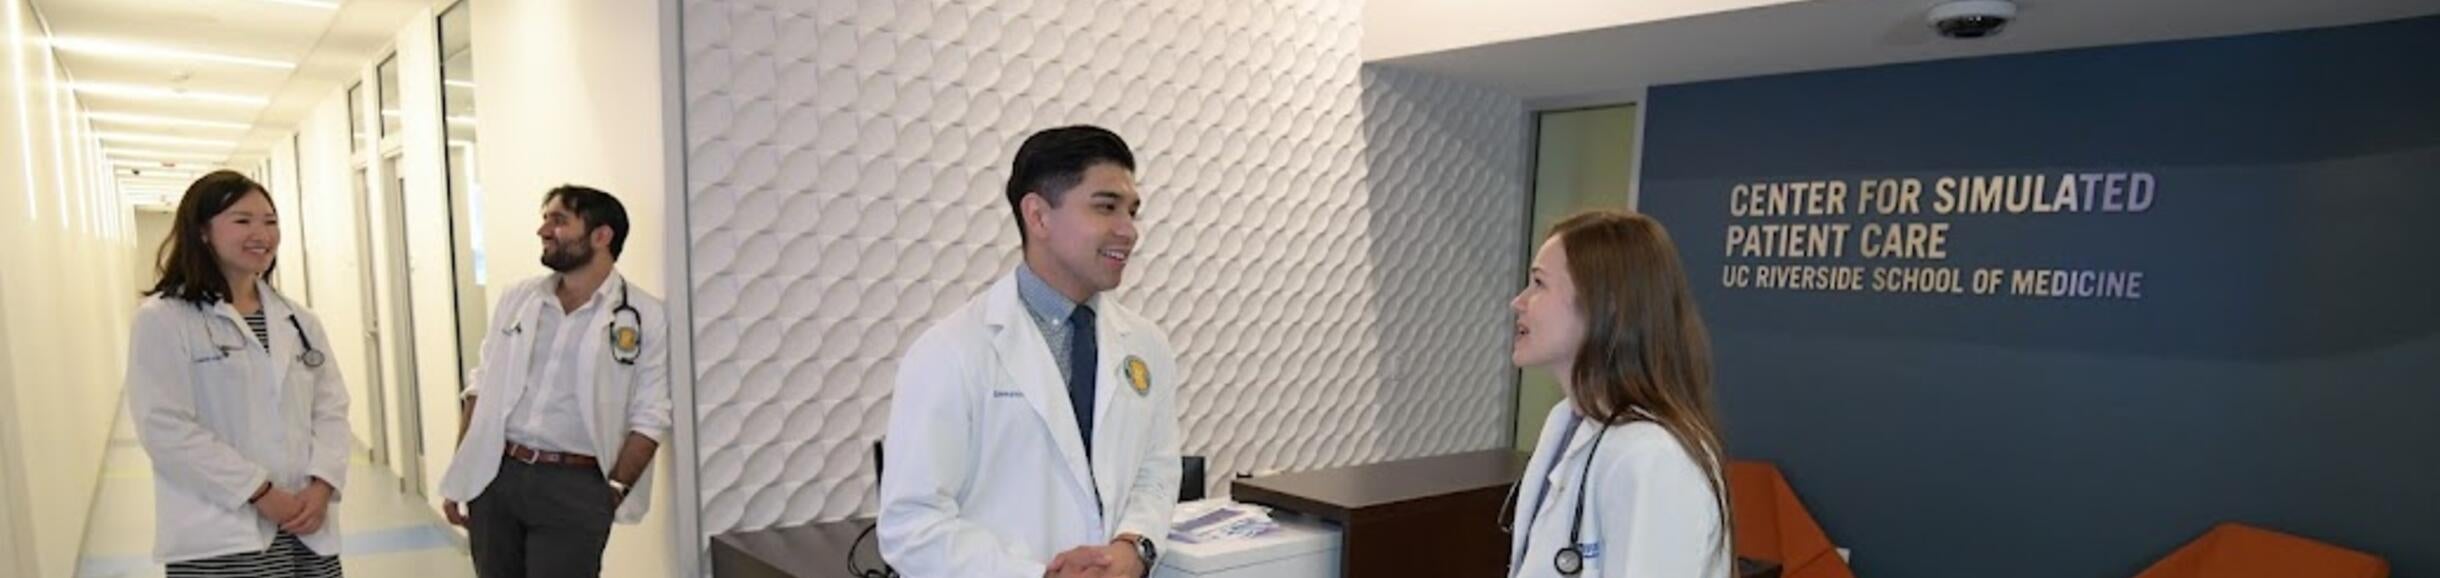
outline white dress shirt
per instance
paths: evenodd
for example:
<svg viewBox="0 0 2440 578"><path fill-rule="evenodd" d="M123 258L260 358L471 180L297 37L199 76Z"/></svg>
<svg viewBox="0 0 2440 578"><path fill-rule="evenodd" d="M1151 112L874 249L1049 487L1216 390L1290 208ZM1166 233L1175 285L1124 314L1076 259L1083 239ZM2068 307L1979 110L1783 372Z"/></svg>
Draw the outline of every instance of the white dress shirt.
<svg viewBox="0 0 2440 578"><path fill-rule="evenodd" d="M553 282L552 293L535 300L540 310L526 380L539 388L522 397L509 415L507 440L530 448L556 452L584 454L593 450L576 393L577 381L584 372L570 370L577 362L583 340L606 335L583 328L606 325L606 318L596 319L604 308L610 283L605 282L572 312L563 310ZM569 328L571 319L582 321Z"/></svg>

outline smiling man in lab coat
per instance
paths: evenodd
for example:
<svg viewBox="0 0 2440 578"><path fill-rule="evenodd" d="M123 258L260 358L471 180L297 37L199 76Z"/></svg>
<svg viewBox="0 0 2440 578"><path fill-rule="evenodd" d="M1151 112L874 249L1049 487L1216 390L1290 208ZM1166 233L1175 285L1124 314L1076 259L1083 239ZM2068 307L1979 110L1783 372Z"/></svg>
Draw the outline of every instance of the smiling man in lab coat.
<svg viewBox="0 0 2440 578"><path fill-rule="evenodd" d="M1027 138L1017 151L1006 191L1023 239L1023 264L922 334L901 360L885 446L878 536L885 560L910 578L1138 577L1148 575L1165 537L1180 483L1175 393L1182 377L1165 334L1102 293L1117 288L1139 239L1134 157L1120 136L1099 127L1075 126L1043 130Z"/></svg>
<svg viewBox="0 0 2440 578"><path fill-rule="evenodd" d="M663 302L619 276L614 265L628 238L629 220L621 202L604 191L578 186L561 186L546 194L539 236L543 244L542 263L556 272L521 282L502 295L483 344L481 368L471 373L462 403L461 441L440 488L446 518L469 529L469 548L479 577L598 576L612 522L635 524L650 504L648 467L670 431L666 317Z"/></svg>

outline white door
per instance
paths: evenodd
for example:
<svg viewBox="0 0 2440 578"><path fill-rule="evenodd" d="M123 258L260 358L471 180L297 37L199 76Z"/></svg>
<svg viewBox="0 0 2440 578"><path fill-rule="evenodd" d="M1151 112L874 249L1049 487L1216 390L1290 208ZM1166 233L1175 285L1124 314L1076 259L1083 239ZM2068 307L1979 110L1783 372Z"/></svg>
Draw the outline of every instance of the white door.
<svg viewBox="0 0 2440 578"><path fill-rule="evenodd" d="M393 155L382 157L375 203L378 210L376 221L380 253L375 268L381 271L375 282L379 325L386 391L384 406L390 411L391 427L388 432L395 458L391 463L400 477L402 491L415 495L423 495L423 451L416 355L414 339L416 329L413 317L404 199L405 179L400 172L400 157Z"/></svg>
<svg viewBox="0 0 2440 578"><path fill-rule="evenodd" d="M360 311L365 312L362 340L367 359L366 371L350 378L363 380L365 394L355 398L355 405L366 408L369 430L366 440L370 462L387 468L391 463L390 433L386 411L387 399L385 384L391 371L383 345L386 341L383 334L385 313L379 281L383 276L377 271L389 262L376 258L375 241L379 230L372 226L375 202L380 198L371 194L368 185L369 174L359 166L352 180L357 238L359 286L368 289L359 293Z"/></svg>

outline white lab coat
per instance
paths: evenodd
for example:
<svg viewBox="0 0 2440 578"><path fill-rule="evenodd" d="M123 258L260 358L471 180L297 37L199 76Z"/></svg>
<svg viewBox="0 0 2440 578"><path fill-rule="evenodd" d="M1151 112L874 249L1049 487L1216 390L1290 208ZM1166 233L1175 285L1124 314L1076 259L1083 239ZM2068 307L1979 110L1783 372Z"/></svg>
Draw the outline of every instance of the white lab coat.
<svg viewBox="0 0 2440 578"><path fill-rule="evenodd" d="M592 368L589 378L579 379L576 395L593 447L581 452L595 456L605 477L610 474L629 431L639 432L666 447L672 408L668 388L667 353L669 344L664 303L642 289L630 286L614 271L591 298L602 300L585 314L568 318L559 325L559 333L575 332L582 343L574 368ZM535 342L542 300L554 300L558 275L546 275L514 285L501 297L482 347L482 366L469 372L465 396L479 396L471 421L440 487L442 497L465 505L481 495L496 476L505 451L508 414L524 395L540 393L537 384L528 383L529 367ZM609 331L622 291L640 319L641 346L634 365L618 364L609 347ZM631 524L640 521L649 508L652 476L648 465L615 515L616 523Z"/></svg>
<svg viewBox="0 0 2440 578"><path fill-rule="evenodd" d="M1579 541L1584 558L1581 576L1609 578L1728 578L1733 567L1727 546L1718 543L1719 511L1705 474L1674 436L1652 421L1637 421L1607 428L1589 420L1570 437L1569 425L1582 419L1571 402L1563 400L1550 412L1517 493L1510 574L1515 577L1559 577L1554 558L1567 541L1585 462L1592 458L1589 487L1595 492L1586 499ZM1596 435L1607 435L1593 458L1589 446ZM1554 493L1546 502L1542 495L1546 490Z"/></svg>
<svg viewBox="0 0 2440 578"><path fill-rule="evenodd" d="M1074 369L1098 375L1092 460L1088 464L1062 375L1040 330L1020 300L1013 272L920 335L900 362L885 445L878 537L884 559L908 578L1035 578L1056 554L1080 546L1101 546L1125 532L1165 541L1179 485L1176 394L1183 377L1164 333L1107 297L1096 306L1097 367ZM1141 359L1147 369L1147 389L1139 395L1124 372L1128 359Z"/></svg>
<svg viewBox="0 0 2440 578"><path fill-rule="evenodd" d="M146 299L135 314L125 384L131 420L153 466L156 506L155 560L175 563L267 548L278 532L277 524L263 519L247 501L265 481L288 493L304 490L311 478L321 478L335 490L321 530L298 538L316 554L339 554L340 522L336 502L345 488L351 443L347 417L349 400L342 377L327 348L331 342L315 315L288 302L266 283L257 282L271 342L266 352L233 306L224 302L207 308L164 295ZM299 324L325 361L318 369L299 360L305 346L298 333Z"/></svg>

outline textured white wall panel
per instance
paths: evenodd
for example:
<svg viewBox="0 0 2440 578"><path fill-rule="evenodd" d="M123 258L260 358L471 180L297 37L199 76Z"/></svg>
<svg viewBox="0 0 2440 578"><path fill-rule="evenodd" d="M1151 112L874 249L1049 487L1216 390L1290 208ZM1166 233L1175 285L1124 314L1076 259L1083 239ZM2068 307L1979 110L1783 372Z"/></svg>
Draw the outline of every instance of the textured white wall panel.
<svg viewBox="0 0 2440 578"><path fill-rule="evenodd" d="M1138 257L1117 297L1168 330L1182 356L1184 450L1210 456L1214 481L1234 471L1311 469L1506 446L1514 374L1505 361L1512 326L1506 303L1522 274L1528 125L1521 102L1492 92L1411 73L1360 66L1358 1L1187 2L798 0L688 0L683 4L688 190L705 533L842 518L876 509L869 445L883 432L898 353L935 317L950 312L1016 264L1018 239L1001 191L1016 143L1032 130L1073 123L1107 125L1135 145L1146 199Z"/></svg>

